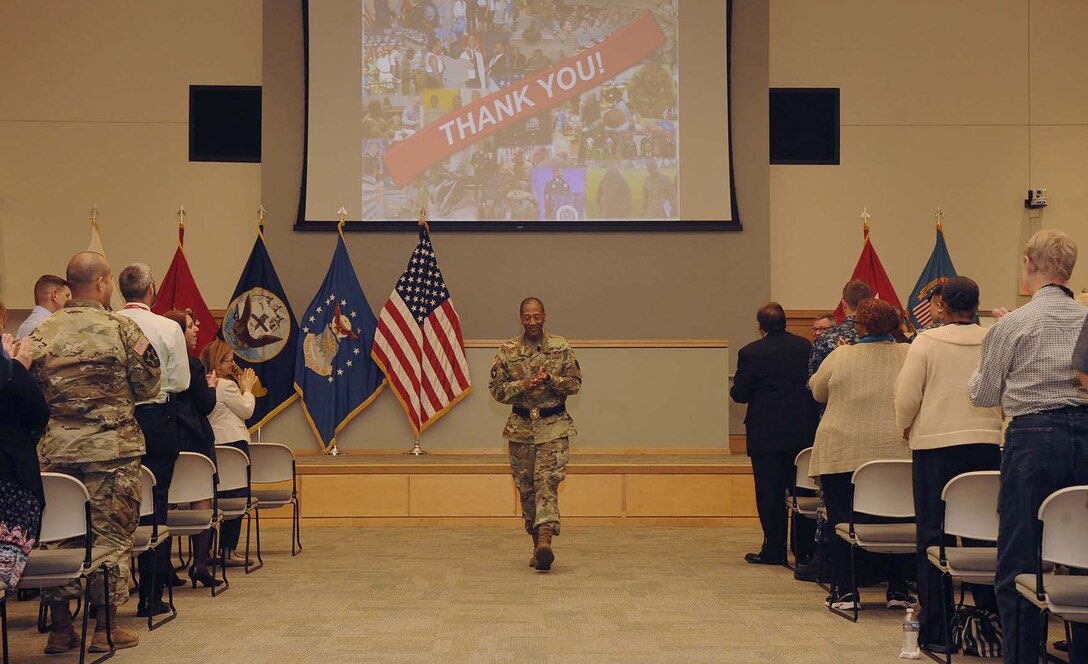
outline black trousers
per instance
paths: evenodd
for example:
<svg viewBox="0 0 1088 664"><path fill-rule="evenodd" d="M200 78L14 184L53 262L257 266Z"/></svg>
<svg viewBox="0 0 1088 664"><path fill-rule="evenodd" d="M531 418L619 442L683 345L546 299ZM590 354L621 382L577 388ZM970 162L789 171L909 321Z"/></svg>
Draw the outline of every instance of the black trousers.
<svg viewBox="0 0 1088 664"><path fill-rule="evenodd" d="M850 544L834 533L836 524L850 522L853 491L851 480L852 472L820 475L823 499L828 515L828 527L830 531L831 553L833 578L844 593L851 592ZM856 579L859 587L887 580L890 590L906 591L908 582L914 575L914 554L875 554L858 548L854 553ZM887 523L901 520L859 514L854 523Z"/></svg>
<svg viewBox="0 0 1088 664"><path fill-rule="evenodd" d="M795 470L794 461L800 449L751 456L753 471L757 509L764 536L761 553L769 558L785 558L788 538L788 511L785 501L786 492L792 492ZM802 518L797 523L797 540L789 543L797 559L804 560L811 556L814 548L815 521Z"/></svg>
<svg viewBox="0 0 1088 664"><path fill-rule="evenodd" d="M241 526L243 518L239 517L222 523L220 531L220 548L227 550L235 550L239 544ZM218 492L217 495L221 498L233 498L246 497L248 493L248 488L242 488ZM235 441L224 445L239 449L249 455L248 442L244 441Z"/></svg>
<svg viewBox="0 0 1088 664"><path fill-rule="evenodd" d="M944 506L941 500L941 494L945 485L956 476L973 471L996 470L1000 468L1000 450L997 444L968 444L936 449L918 450L913 452L913 484L917 529L917 580L920 608L920 644L945 645L952 596L950 589L946 588L940 571L928 561L927 548L940 544ZM996 597L992 586L971 586L976 606L997 612ZM993 546L993 543L964 539L963 546ZM945 546L956 546L956 537L946 537Z"/></svg>
<svg viewBox="0 0 1088 664"><path fill-rule="evenodd" d="M153 492L155 517L160 524L165 524L168 507L168 494L180 446L175 403L169 402L165 404L141 405L136 407L135 416L145 438L146 452L141 461L156 477L156 486ZM141 595L145 600L150 596L157 599L161 596L164 585L172 576L171 563L168 555L159 556L155 572L156 581L154 589L150 584L154 562L153 552L149 551L140 555L138 562L141 581L140 585ZM141 521L150 526L150 517L144 517Z"/></svg>

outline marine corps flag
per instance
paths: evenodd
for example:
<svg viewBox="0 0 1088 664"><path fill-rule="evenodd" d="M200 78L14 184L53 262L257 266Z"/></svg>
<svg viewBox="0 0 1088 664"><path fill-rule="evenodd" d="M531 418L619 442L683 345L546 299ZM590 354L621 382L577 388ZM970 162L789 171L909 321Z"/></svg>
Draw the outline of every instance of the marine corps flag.
<svg viewBox="0 0 1088 664"><path fill-rule="evenodd" d="M862 252L851 276L851 280L861 280L868 284L872 290L873 297L883 300L891 304L899 311L904 332L909 332L913 330L910 321L872 244L870 237L870 228L868 222L868 215L867 211L862 214L864 221L863 234L864 240ZM836 318L841 322L844 318L842 301L835 311Z"/></svg>
<svg viewBox="0 0 1088 664"><path fill-rule="evenodd" d="M295 389L302 398L304 411L322 448L327 449L335 444L338 432L379 394L384 384L382 373L369 354L377 323L359 283L341 230L330 267L322 284L300 320L301 336L295 363Z"/></svg>
<svg viewBox="0 0 1088 664"><path fill-rule="evenodd" d="M178 247L166 274L159 285L156 302L152 308L153 312L161 315L173 309L191 310L199 326L198 340L195 351L198 355L206 345L217 337L218 326L201 295L187 261L184 251L184 222L179 220L179 236ZM179 217L184 217L184 209L179 213Z"/></svg>
<svg viewBox="0 0 1088 664"><path fill-rule="evenodd" d="M957 275L948 252L943 234L943 224L938 220L936 234L936 243L931 255L911 293L908 299L908 304L912 323L919 329L926 327L932 322L929 299L931 291L936 285L941 284Z"/></svg>
<svg viewBox="0 0 1088 664"><path fill-rule="evenodd" d="M262 426L280 412L298 397L294 389L295 366L299 329L283 288L265 246L262 221L258 226L258 235L250 255L224 315L220 337L234 349L236 362L241 368L253 368L259 380L253 394L257 397L253 416L246 422L251 432Z"/></svg>

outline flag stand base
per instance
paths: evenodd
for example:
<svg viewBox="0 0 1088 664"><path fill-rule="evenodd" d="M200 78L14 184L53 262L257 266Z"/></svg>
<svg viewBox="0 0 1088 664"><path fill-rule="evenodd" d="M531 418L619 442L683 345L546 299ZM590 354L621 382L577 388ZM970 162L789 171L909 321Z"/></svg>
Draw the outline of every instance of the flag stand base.
<svg viewBox="0 0 1088 664"><path fill-rule="evenodd" d="M338 449L336 442L333 445L323 452L324 455L333 456L341 456L347 454Z"/></svg>
<svg viewBox="0 0 1088 664"><path fill-rule="evenodd" d="M418 438L414 444L412 449L404 453L405 455L416 456L422 456L427 455L430 453L421 449L420 444Z"/></svg>

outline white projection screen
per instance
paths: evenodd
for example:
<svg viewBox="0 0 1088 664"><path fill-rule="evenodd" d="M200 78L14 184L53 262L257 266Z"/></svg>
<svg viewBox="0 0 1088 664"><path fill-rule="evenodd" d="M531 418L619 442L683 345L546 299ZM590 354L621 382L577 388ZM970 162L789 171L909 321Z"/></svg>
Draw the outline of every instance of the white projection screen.
<svg viewBox="0 0 1088 664"><path fill-rule="evenodd" d="M721 43L698 51L681 47L682 26L715 0L312 0L304 4L307 54L307 119L303 193L296 228L327 227L342 205L354 229L412 228L424 208L428 219L447 229L484 230L730 230L739 228L730 160L728 78L728 8L715 14L721 21ZM716 163L709 168L683 150L708 139L718 142ZM709 77L724 96L715 101L698 95Z"/></svg>

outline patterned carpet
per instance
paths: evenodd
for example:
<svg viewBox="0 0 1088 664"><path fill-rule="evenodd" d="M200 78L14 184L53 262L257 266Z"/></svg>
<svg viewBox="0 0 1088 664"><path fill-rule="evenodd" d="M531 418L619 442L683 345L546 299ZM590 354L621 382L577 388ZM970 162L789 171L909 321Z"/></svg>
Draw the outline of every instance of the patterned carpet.
<svg viewBox="0 0 1088 664"><path fill-rule="evenodd" d="M756 542L758 531L750 528L569 527L556 541L557 561L551 574L537 573L529 568L530 538L514 528L309 529L303 532L305 552L292 559L285 529L266 530L266 568L246 577L235 570L231 590L213 599L206 590L180 589L176 596L179 619L149 634L134 615L135 600L121 609L125 627L139 631L141 646L117 653L116 662L194 663L485 662L646 662L788 662L793 663L898 662L903 613L883 608L883 591L865 592L862 619L857 625L829 614L823 606L824 593L814 584L795 582L787 569L746 565L741 558ZM78 655L44 656L45 637L33 630L36 602L9 602L12 662L76 662Z"/></svg>

